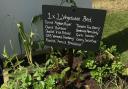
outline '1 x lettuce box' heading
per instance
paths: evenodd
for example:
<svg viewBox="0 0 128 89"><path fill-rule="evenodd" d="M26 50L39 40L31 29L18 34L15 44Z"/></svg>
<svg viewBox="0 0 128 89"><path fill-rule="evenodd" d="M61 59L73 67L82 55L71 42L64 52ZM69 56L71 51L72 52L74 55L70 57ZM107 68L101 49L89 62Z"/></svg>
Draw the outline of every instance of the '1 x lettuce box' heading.
<svg viewBox="0 0 128 89"><path fill-rule="evenodd" d="M98 50L100 43L101 38L103 30L104 23L106 15L106 11L105 10L93 9L82 8L68 7L59 6L43 5L42 8L43 21L44 39L45 45L52 46L56 48L74 48L78 49L95 51Z"/></svg>

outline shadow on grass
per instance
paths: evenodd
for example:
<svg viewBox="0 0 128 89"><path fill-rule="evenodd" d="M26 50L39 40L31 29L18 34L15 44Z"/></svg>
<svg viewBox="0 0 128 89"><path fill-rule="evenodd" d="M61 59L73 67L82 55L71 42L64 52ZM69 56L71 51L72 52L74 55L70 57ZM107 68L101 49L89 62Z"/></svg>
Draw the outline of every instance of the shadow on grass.
<svg viewBox="0 0 128 89"><path fill-rule="evenodd" d="M110 37L105 38L102 40L104 43L105 44L109 47L113 45L116 45L117 46L117 50L121 53L127 50L128 50L128 28L125 28L125 29L115 34L108 36Z"/></svg>

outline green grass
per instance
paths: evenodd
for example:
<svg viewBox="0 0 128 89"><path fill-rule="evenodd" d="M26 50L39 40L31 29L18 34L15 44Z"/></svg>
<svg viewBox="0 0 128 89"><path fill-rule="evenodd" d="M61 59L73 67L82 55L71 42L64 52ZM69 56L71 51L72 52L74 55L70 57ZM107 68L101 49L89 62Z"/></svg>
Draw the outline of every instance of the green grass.
<svg viewBox="0 0 128 89"><path fill-rule="evenodd" d="M128 11L119 11L117 12L108 12L105 23L103 37L104 38L116 33L125 29L128 28Z"/></svg>
<svg viewBox="0 0 128 89"><path fill-rule="evenodd" d="M107 14L105 23L104 27L103 36L102 35L104 43L108 45L109 46L113 45L117 45L118 50L121 54L121 60L125 63L127 62L128 65L128 11L116 11L112 12L108 12L108 14Z"/></svg>

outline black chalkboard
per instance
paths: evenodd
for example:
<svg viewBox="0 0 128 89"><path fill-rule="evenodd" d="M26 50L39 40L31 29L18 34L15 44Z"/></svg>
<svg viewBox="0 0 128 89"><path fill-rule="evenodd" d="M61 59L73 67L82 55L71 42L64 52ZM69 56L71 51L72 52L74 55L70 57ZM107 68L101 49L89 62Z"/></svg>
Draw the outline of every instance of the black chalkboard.
<svg viewBox="0 0 128 89"><path fill-rule="evenodd" d="M102 34L104 24L106 13L106 11L105 10L91 9L84 8L68 7L59 6L43 5L42 7L43 23L44 37L44 41L45 45L52 46L56 48L74 48L78 49L96 51L99 47L99 46Z"/></svg>

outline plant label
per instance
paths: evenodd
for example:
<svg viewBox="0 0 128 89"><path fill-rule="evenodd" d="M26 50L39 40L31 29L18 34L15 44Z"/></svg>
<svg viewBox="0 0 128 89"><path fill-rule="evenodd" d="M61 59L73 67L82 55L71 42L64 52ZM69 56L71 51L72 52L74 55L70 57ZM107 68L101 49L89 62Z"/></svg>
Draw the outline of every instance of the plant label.
<svg viewBox="0 0 128 89"><path fill-rule="evenodd" d="M81 8L71 7L55 6L47 5L43 5L42 8L43 21L44 39L45 45L52 46L56 48L74 48L84 50L89 50L94 51L98 50L100 43L101 38L103 30L104 23L106 15L106 11L105 10L93 9Z"/></svg>

